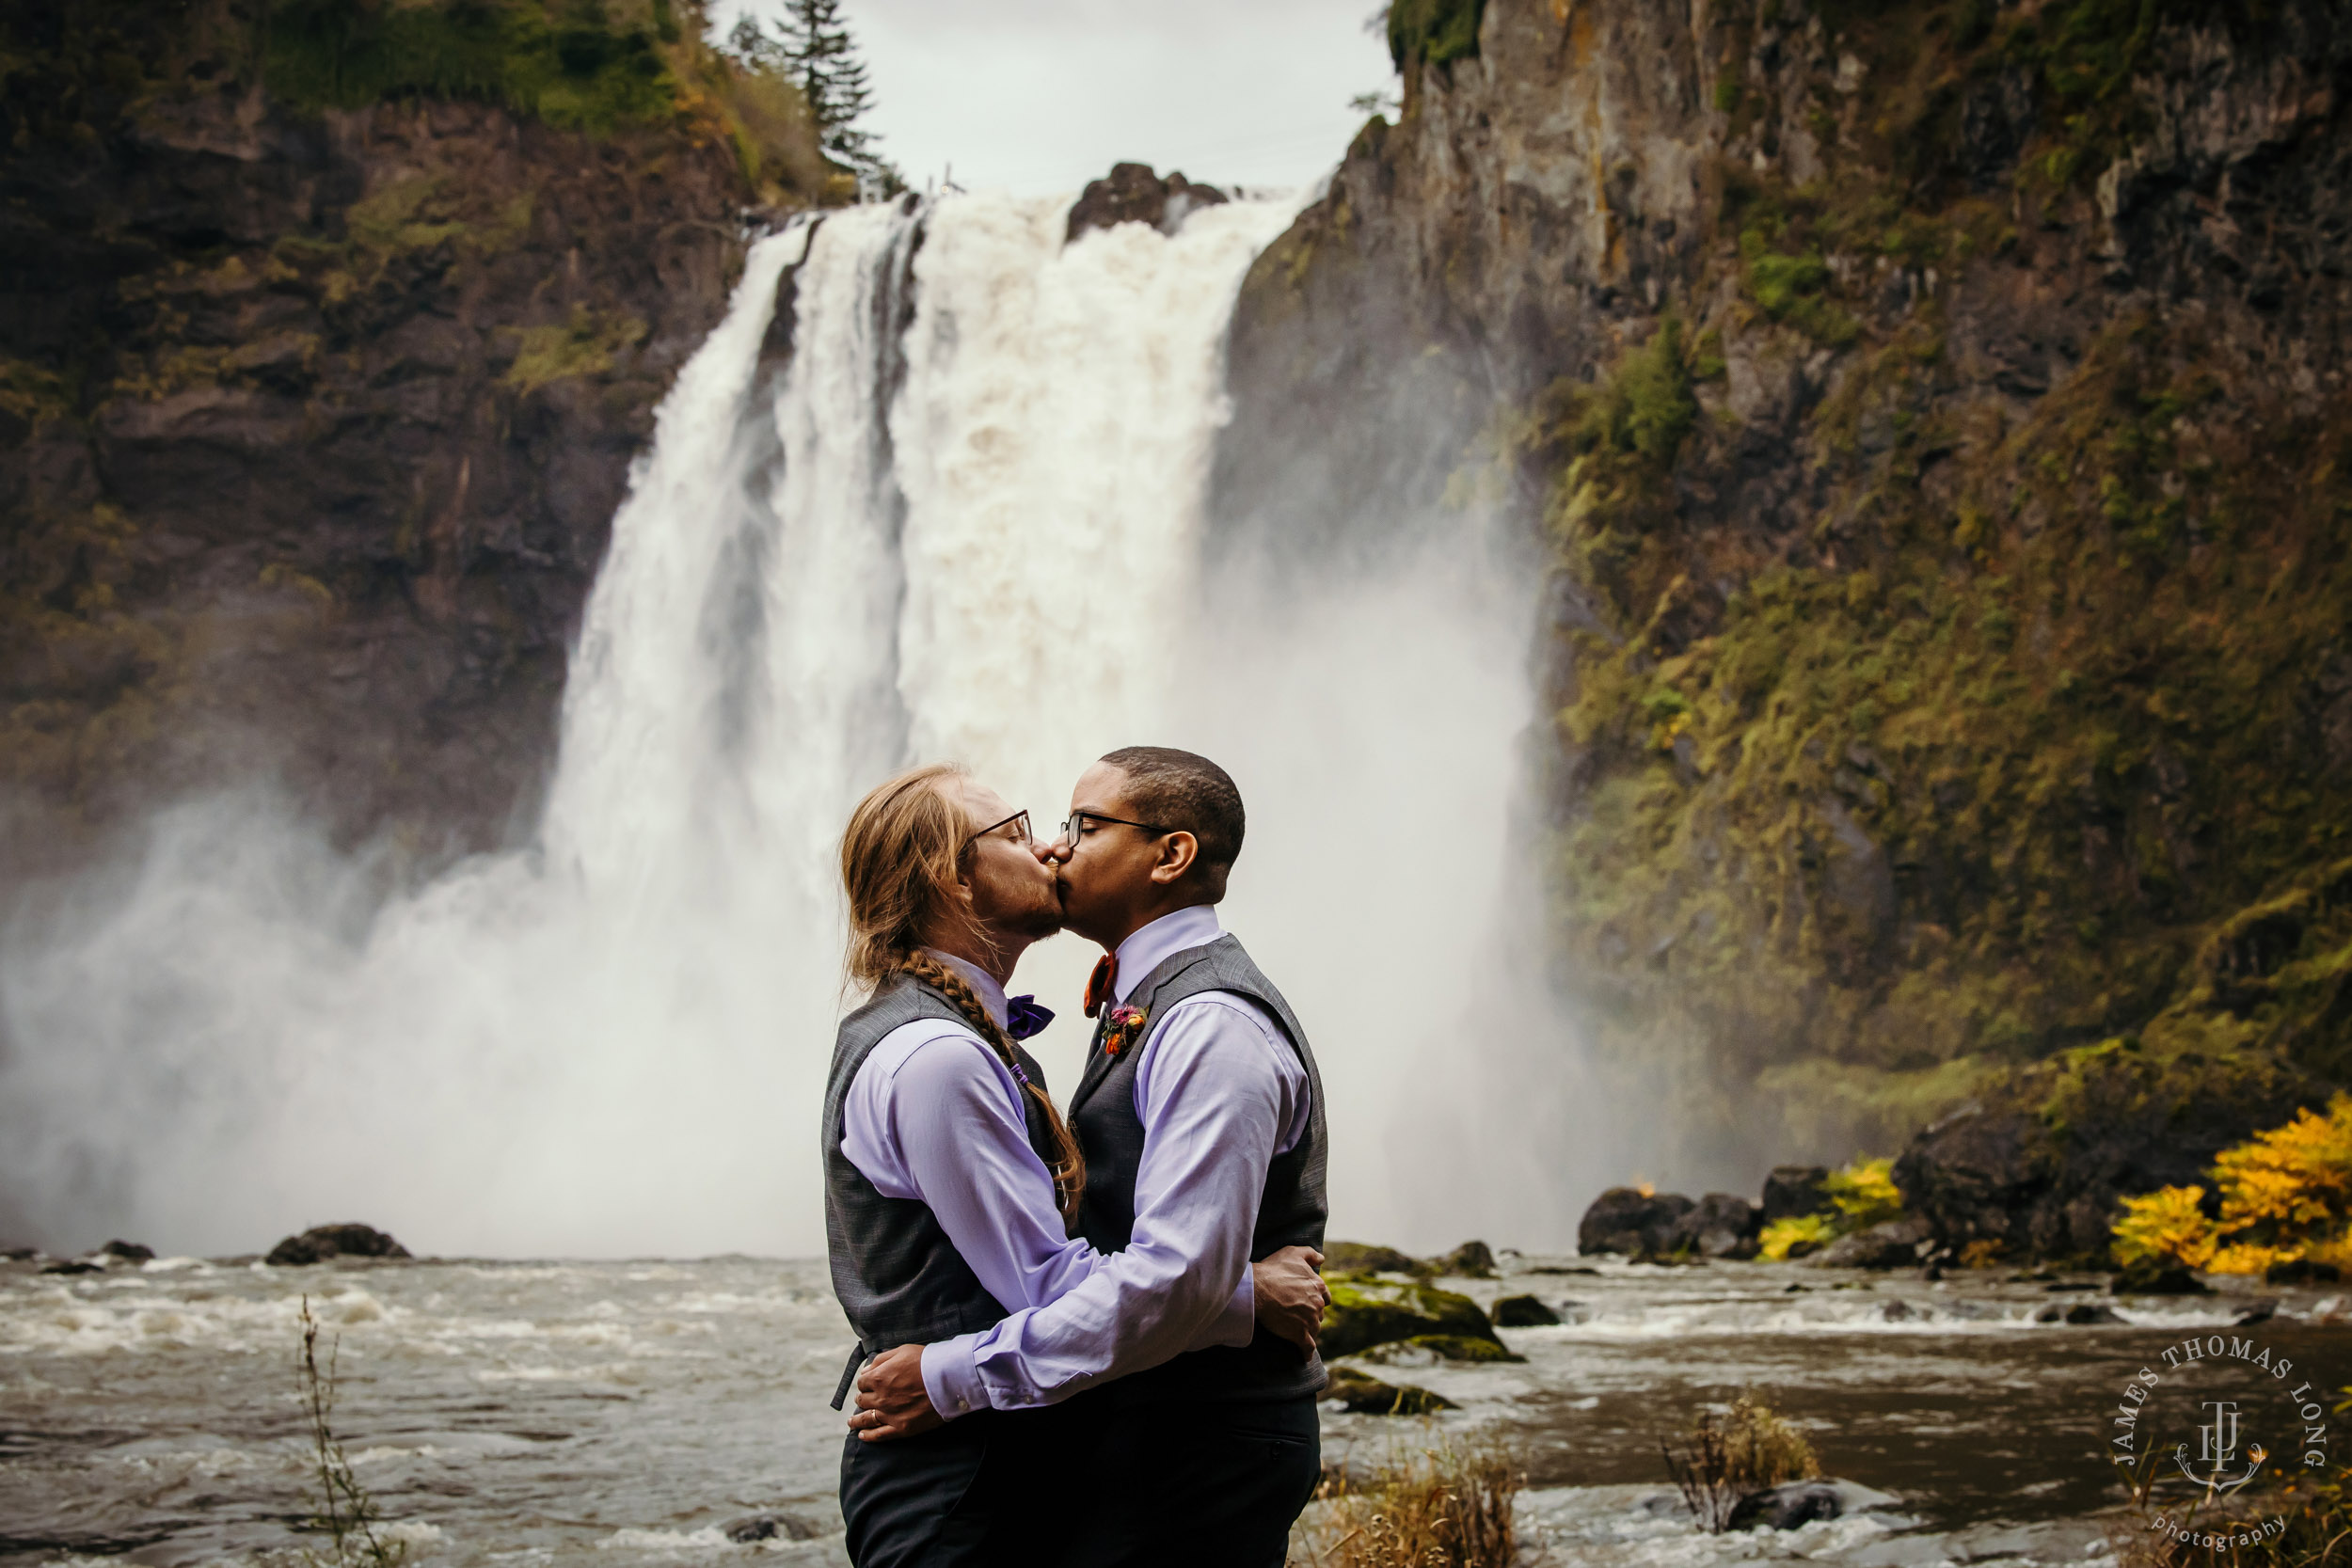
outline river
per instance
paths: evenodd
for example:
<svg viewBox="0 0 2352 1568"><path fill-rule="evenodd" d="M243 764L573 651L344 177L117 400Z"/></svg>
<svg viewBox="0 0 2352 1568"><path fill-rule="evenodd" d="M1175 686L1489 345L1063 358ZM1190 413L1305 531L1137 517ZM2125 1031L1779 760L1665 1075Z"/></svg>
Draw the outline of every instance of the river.
<svg viewBox="0 0 2352 1568"><path fill-rule="evenodd" d="M0 1266L0 1561L273 1562L315 1541L296 1528L318 1506L295 1365L304 1295L340 1347L336 1430L396 1537L430 1564L842 1562L834 1491L841 1427L827 1405L849 1338L818 1261L723 1258L694 1261L420 1261L273 1269L255 1262L168 1259L83 1276L42 1275L30 1261ZM1449 1282L1485 1301L1531 1290L1564 1312L1561 1327L1502 1331L1524 1364L1370 1369L1435 1388L1459 1406L1429 1422L1326 1412L1326 1460L1366 1465L1403 1443L1502 1441L1527 1476L1520 1513L1531 1560L1682 1567L1794 1554L1867 1568L1915 1568L1939 1561L2067 1562L2107 1552L2097 1513L2122 1497L2102 1451L2116 1387L2187 1329L2230 1324L2249 1304L2232 1296L2122 1303L2123 1323L2080 1327L2034 1320L2089 1282L1964 1275L1939 1282L1765 1263L1683 1267L1505 1255L1501 1280ZM1895 1495L1878 1510L1783 1533L1703 1536L1676 1501L1656 1446L1698 1410L1753 1388L1804 1427L1829 1473ZM2341 1378L2347 1340L2335 1292L2286 1290L2265 1341ZM762 1518L766 1538L739 1544L727 1530Z"/></svg>

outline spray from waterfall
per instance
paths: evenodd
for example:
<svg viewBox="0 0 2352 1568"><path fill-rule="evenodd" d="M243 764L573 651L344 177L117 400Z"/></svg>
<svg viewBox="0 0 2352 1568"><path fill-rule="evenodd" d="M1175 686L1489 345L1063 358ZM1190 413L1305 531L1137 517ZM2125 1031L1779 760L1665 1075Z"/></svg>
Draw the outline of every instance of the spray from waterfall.
<svg viewBox="0 0 2352 1568"><path fill-rule="evenodd" d="M1287 203L1244 200L1194 213L1173 236L1128 224L1064 245L1061 204L961 196L839 212L757 243L728 315L680 375L620 515L570 671L559 762L533 848L464 863L424 888L381 900L363 863L332 852L284 802L251 796L188 803L158 817L136 875L14 927L0 960L0 1193L55 1245L134 1231L175 1251L249 1251L305 1223L363 1217L438 1254L588 1255L815 1251L820 1233L812 1133L841 983L833 850L850 802L897 766L951 755L1046 822L1094 755L1136 741L1194 746L1227 764L1248 797L1252 830L1225 913L1309 1020L1329 1079L1336 1230L1428 1247L1483 1229L1500 1243L1561 1244L1568 1229L1573 1053L1534 986L1534 912L1509 830L1533 604L1523 579L1461 546L1365 574L1247 582L1201 573L1203 491L1224 405L1219 345L1243 272L1292 215ZM1015 988L1070 1004L1093 955L1070 937L1033 952ZM1066 1022L1037 1040L1057 1089L1074 1083L1084 1030ZM772 325L789 325L789 358L763 362Z"/></svg>

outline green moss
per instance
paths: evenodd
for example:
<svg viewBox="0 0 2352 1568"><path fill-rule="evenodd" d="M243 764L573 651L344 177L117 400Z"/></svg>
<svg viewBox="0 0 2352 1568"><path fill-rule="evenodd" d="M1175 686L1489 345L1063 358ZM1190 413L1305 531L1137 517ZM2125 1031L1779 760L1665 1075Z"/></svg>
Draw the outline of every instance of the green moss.
<svg viewBox="0 0 2352 1568"><path fill-rule="evenodd" d="M1401 1282L1363 1275L1333 1275L1328 1282L1332 1300L1325 1317L1320 1338L1321 1351L1328 1359L1352 1354L1374 1346L1433 1335L1501 1343L1485 1313L1469 1298L1420 1281Z"/></svg>
<svg viewBox="0 0 2352 1568"><path fill-rule="evenodd" d="M264 78L274 95L297 108L352 108L407 96L498 103L557 125L600 132L664 119L678 107L678 86L664 53L660 19L649 8L623 22L603 0L414 0L407 4L369 4L362 0L275 0L269 23Z"/></svg>
<svg viewBox="0 0 2352 1568"><path fill-rule="evenodd" d="M1455 59L1478 55L1478 36L1485 0L1391 0L1388 8L1387 32L1393 64L1402 71L1413 61L1443 67Z"/></svg>
<svg viewBox="0 0 2352 1568"><path fill-rule="evenodd" d="M648 329L643 319L617 312L598 312L584 307L576 309L568 324L521 329L516 356L501 380L524 395L558 380L606 373L612 369L616 356L641 341Z"/></svg>

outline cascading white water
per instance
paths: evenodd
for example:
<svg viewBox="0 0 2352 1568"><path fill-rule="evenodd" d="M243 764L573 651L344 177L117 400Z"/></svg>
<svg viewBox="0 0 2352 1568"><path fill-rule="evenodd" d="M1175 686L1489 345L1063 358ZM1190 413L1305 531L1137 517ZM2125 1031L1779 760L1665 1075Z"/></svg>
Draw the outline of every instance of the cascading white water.
<svg viewBox="0 0 2352 1568"><path fill-rule="evenodd" d="M1562 1240L1572 1180L1556 1144L1564 1045L1513 942L1507 832L1515 740L1532 704L1521 667L1530 597L1470 549L1404 563L1379 580L1290 581L1274 593L1203 587L1200 533L1210 450L1223 415L1218 344L1242 272L1289 219L1286 204L1247 200L1195 213L1172 238L1133 224L1063 243L1061 204L960 195L921 209L861 207L758 243L728 316L679 377L616 526L572 668L559 763L535 850L467 863L416 894L372 905L364 867L337 859L268 801L200 802L162 817L135 885L12 943L0 991L16 1053L0 1074L0 1184L56 1243L134 1231L175 1251L250 1250L300 1225L358 1216L440 1254L808 1252L819 1244L812 1129L840 987L832 846L857 794L906 761L953 755L1048 823L1092 756L1139 740L1195 746L1228 764L1249 800L1252 832L1226 913L1309 1019L1330 1085L1338 1227L1426 1246L1484 1227L1528 1244ZM1092 954L1066 937L1035 952L1016 985L1066 1006ZM793 351L783 375L764 375L759 356L788 268ZM1057 1085L1073 1083L1084 1024L1067 1022L1040 1040Z"/></svg>

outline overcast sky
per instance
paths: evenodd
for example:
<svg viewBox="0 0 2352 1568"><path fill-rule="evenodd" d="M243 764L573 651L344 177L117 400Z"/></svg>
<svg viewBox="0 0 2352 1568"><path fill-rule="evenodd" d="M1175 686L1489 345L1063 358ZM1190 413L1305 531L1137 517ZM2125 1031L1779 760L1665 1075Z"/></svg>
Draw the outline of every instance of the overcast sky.
<svg viewBox="0 0 2352 1568"><path fill-rule="evenodd" d="M967 188L1000 187L1029 195L1073 193L1118 161L1139 161L1214 183L1295 186L1311 182L1336 164L1364 116L1348 105L1354 95L1394 87L1385 40L1364 30L1375 0L846 0L844 9L870 68L877 103L866 123L882 136L882 148L918 190L952 166L955 182ZM724 27L743 9L772 20L782 0L722 0L711 8Z"/></svg>

